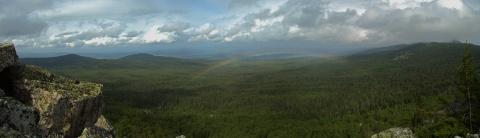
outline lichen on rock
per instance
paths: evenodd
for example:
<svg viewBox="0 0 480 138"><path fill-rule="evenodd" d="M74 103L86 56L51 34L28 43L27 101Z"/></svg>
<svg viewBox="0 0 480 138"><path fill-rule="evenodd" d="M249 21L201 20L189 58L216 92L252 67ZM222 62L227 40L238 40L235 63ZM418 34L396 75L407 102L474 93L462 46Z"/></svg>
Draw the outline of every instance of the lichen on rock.
<svg viewBox="0 0 480 138"><path fill-rule="evenodd" d="M36 137L77 137L81 135L85 129L93 127L101 117L106 121L101 115L104 106L101 88L101 84L80 81L55 75L40 67L18 63L18 59L13 44L0 44L0 125L8 126L13 130L27 136ZM11 129L1 129L0 134L8 132L1 131ZM113 130L111 127L112 137L114 137Z"/></svg>

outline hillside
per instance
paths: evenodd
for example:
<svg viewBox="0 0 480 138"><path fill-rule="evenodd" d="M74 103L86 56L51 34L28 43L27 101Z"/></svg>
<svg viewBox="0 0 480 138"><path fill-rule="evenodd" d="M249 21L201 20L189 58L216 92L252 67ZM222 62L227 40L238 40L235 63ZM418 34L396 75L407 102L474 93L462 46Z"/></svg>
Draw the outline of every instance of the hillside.
<svg viewBox="0 0 480 138"><path fill-rule="evenodd" d="M429 112L441 111L454 102L459 95L455 83L455 73L462 57L464 44L456 43L420 43L376 49L343 57L293 58L273 60L269 58L230 59L222 61L191 60L139 55L145 59L127 60L123 59L113 60L100 60L102 65L86 64L78 64L73 66L47 67L59 74L104 84L106 102L105 109L106 117L110 118L120 136L134 136L139 134L157 137L172 137L183 135L190 137L369 137L373 134L394 127L412 127L416 102L421 104L424 111ZM476 59L480 59L480 48L472 45L471 50Z"/></svg>

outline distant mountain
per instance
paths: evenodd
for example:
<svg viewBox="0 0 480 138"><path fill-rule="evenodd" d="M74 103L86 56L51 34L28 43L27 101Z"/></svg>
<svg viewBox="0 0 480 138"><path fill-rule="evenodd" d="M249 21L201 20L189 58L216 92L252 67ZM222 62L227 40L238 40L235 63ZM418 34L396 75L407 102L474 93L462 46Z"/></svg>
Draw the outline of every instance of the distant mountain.
<svg viewBox="0 0 480 138"><path fill-rule="evenodd" d="M139 59L144 59L156 57L154 55L143 53L139 53L137 54L129 55L121 58L119 59L124 60Z"/></svg>
<svg viewBox="0 0 480 138"><path fill-rule="evenodd" d="M384 47L371 49L361 52L353 54L354 55L360 55L369 54L388 51L393 51L405 48L406 47L410 46L412 45L403 44L399 44L401 45L396 45Z"/></svg>
<svg viewBox="0 0 480 138"><path fill-rule="evenodd" d="M140 67L145 68L159 68L175 66L193 66L204 65L207 61L203 60L193 59L183 59L170 57L156 56L149 54L140 53L127 56L117 59L98 59L87 57L82 56L74 54L70 54L56 57L42 58L21 58L20 61L22 63L35 65L47 68L65 67L74 68L81 68L85 69L98 68L136 68Z"/></svg>
<svg viewBox="0 0 480 138"><path fill-rule="evenodd" d="M365 65L373 63L390 64L396 64L395 62L406 64L418 64L418 66L422 66L438 64L442 62L450 62L446 64L441 65L455 64L459 63L459 60L463 53L463 43L434 43L421 43L405 45L398 45L373 49L343 57L344 61L354 64ZM56 57L44 58L21 58L19 62L41 66L46 68L61 67L68 67L89 69L94 68L157 68L205 66L223 60L213 60L213 61L201 59L186 59L161 56L155 56L150 54L140 53L127 56L117 59L98 59L71 54ZM290 54L273 54L257 56L249 58L247 59L256 60L275 59L280 58L301 56L300 55ZM480 47L471 45L473 46L469 47L476 59L480 59Z"/></svg>
<svg viewBox="0 0 480 138"><path fill-rule="evenodd" d="M74 54L66 54L68 55L59 56L54 59L60 60L64 60L73 61L71 60L78 61L94 60L96 59L88 57L87 57Z"/></svg>
<svg viewBox="0 0 480 138"><path fill-rule="evenodd" d="M67 66L75 64L83 63L92 62L96 61L97 59L82 56L74 54L68 54L63 56L44 58L24 58L20 59L20 62L27 64L32 64L44 67L61 66Z"/></svg>

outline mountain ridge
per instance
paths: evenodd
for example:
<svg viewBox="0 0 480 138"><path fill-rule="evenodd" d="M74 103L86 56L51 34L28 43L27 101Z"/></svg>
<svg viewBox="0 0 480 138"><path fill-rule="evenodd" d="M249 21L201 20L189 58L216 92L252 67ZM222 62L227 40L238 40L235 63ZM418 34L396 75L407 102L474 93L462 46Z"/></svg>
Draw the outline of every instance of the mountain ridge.
<svg viewBox="0 0 480 138"><path fill-rule="evenodd" d="M150 58L155 57L154 55L145 53L136 53L138 54L133 54L129 55L119 58L121 60L130 60L135 59Z"/></svg>

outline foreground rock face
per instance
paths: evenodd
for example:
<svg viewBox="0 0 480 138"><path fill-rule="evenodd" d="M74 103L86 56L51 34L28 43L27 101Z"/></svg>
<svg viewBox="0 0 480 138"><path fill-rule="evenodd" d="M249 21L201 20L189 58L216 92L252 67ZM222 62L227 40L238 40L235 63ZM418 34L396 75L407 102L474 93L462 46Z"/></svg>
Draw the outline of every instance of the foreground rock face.
<svg viewBox="0 0 480 138"><path fill-rule="evenodd" d="M375 134L370 138L416 138L416 137L412 131L411 129L407 128L391 128L389 129L384 131L377 134Z"/></svg>
<svg viewBox="0 0 480 138"><path fill-rule="evenodd" d="M102 85L88 82L83 82L54 75L46 70L39 67L17 63L18 59L13 44L0 44L0 127L0 136L13 137L79 137L87 130L91 133L97 133L102 137L114 137L113 130L110 125L101 114L103 109ZM105 127L105 129L98 129Z"/></svg>

